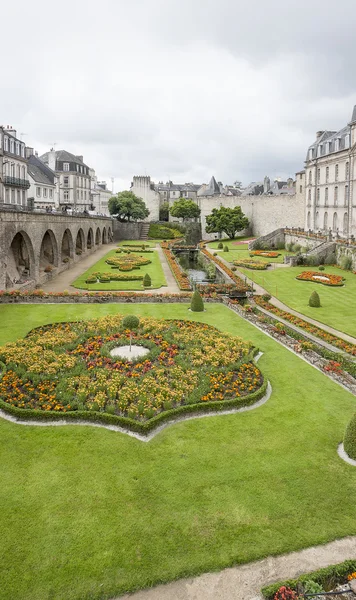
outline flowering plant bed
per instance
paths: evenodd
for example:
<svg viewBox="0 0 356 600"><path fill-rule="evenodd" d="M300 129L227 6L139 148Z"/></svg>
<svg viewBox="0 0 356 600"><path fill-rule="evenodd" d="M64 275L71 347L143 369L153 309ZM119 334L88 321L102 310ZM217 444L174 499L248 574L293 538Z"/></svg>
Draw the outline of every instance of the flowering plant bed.
<svg viewBox="0 0 356 600"><path fill-rule="evenodd" d="M293 324L340 349L349 354L356 356L356 346L334 335L327 332L321 328L301 319L298 317L280 309L262 299L262 296L255 296L254 299L257 305Z"/></svg>
<svg viewBox="0 0 356 600"><path fill-rule="evenodd" d="M243 259L239 260L236 260L232 263L236 266L254 270L266 270L269 265L270 267L270 263L262 261Z"/></svg>
<svg viewBox="0 0 356 600"><path fill-rule="evenodd" d="M186 274L181 267L177 262L173 253L170 248L170 244L167 242L161 242L161 246L173 275L175 278L178 285L181 290L191 290L191 286L188 278Z"/></svg>
<svg viewBox="0 0 356 600"><path fill-rule="evenodd" d="M85 281L89 284L94 284L98 282L104 283L108 283L111 281L128 281L143 280L143 275L135 274L110 273L103 273L97 272L99 273L94 273L88 277ZM124 269L120 269L121 272ZM131 270L133 269L128 269Z"/></svg>
<svg viewBox="0 0 356 600"><path fill-rule="evenodd" d="M201 246L201 252L210 260L216 263L220 268L222 270L233 280L237 287L238 291L244 292L249 291L250 287L244 283L242 279L234 274L234 272L228 267L218 258L214 256L207 250Z"/></svg>
<svg viewBox="0 0 356 600"><path fill-rule="evenodd" d="M305 271L296 277L297 280L307 281L311 281L315 283L319 283L323 285L334 286L342 286L344 285L343 281L346 279L341 276L336 275L318 271Z"/></svg>
<svg viewBox="0 0 356 600"><path fill-rule="evenodd" d="M120 314L91 321L57 324L34 329L25 339L3 346L0 350L0 362L2 374L0 381L0 407L22 419L52 419L58 416L76 420L89 420L119 425L140 433L147 433L163 421L182 414L215 411L252 404L265 393L267 383L253 361L254 350L250 343L220 332L213 327L200 323L174 320L170 321L142 318L138 329L132 333L133 343L147 348L149 352L144 359L140 358L131 362L109 354L113 348L128 344L129 331L124 329Z"/></svg>
<svg viewBox="0 0 356 600"><path fill-rule="evenodd" d="M132 246L124 247L118 247L115 252L118 254L122 253L127 254L131 254L131 252L149 253L153 253L155 251L154 250L144 247L130 245Z"/></svg>
<svg viewBox="0 0 356 600"><path fill-rule="evenodd" d="M268 251L258 250L254 250L256 251L252 251L249 253L251 257L254 256L260 256L268 258L276 258L280 256L282 254L281 253L273 251Z"/></svg>
<svg viewBox="0 0 356 600"><path fill-rule="evenodd" d="M215 284L197 284L197 288L201 295L205 297L215 297L219 295L229 295L235 292L240 291L238 286L235 284L213 283Z"/></svg>
<svg viewBox="0 0 356 600"><path fill-rule="evenodd" d="M114 256L109 258L105 261L106 263L114 268L118 268L122 270L129 270L133 268L138 268L141 266L150 264L151 260L147 258L135 255L126 255L122 257L118 257Z"/></svg>

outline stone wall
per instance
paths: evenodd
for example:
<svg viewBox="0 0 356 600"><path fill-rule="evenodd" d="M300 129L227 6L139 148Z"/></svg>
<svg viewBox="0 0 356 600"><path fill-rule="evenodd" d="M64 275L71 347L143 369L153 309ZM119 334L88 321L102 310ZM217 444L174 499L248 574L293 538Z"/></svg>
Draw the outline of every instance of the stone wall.
<svg viewBox="0 0 356 600"><path fill-rule="evenodd" d="M302 195L281 195L277 196L271 195L262 195L260 196L225 196L203 197L198 198L198 204L201 209L202 230L204 239L214 239L217 234L206 234L205 230L206 224L206 216L210 214L213 208L241 206L243 213L247 216L250 221L250 233L257 237L268 234L270 232L283 227L304 227L304 201Z"/></svg>
<svg viewBox="0 0 356 600"><path fill-rule="evenodd" d="M352 260L352 270L356 272L356 247L350 247L344 246L340 244L336 244L336 248L337 264L341 264L341 261L344 256L350 256Z"/></svg>
<svg viewBox="0 0 356 600"><path fill-rule="evenodd" d="M125 240L139 240L141 234L142 224L141 222L131 223L122 223L114 219L113 222L113 233L114 241Z"/></svg>

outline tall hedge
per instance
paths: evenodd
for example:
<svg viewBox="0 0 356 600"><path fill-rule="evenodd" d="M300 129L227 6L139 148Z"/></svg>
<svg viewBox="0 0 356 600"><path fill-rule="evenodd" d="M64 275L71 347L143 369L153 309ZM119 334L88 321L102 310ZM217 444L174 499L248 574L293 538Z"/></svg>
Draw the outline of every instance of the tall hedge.
<svg viewBox="0 0 356 600"><path fill-rule="evenodd" d="M345 432L344 441L344 448L349 457L356 460L356 413L355 413L348 425Z"/></svg>

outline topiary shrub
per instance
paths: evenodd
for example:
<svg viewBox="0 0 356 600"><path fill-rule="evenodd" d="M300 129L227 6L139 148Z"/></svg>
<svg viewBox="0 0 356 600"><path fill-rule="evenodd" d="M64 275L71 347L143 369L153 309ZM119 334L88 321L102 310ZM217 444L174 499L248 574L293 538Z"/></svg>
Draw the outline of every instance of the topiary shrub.
<svg viewBox="0 0 356 600"><path fill-rule="evenodd" d="M122 326L130 331L130 350L131 352L132 338L132 331L138 328L140 322L138 317L134 315L128 315L122 319Z"/></svg>
<svg viewBox="0 0 356 600"><path fill-rule="evenodd" d="M221 242L219 242L218 247L218 249L223 249L223 243Z"/></svg>
<svg viewBox="0 0 356 600"><path fill-rule="evenodd" d="M269 294L264 294L263 293L262 298L265 302L269 302L271 298L271 295Z"/></svg>
<svg viewBox="0 0 356 600"><path fill-rule="evenodd" d="M348 425L345 432L344 441L344 448L349 457L356 460L356 413L355 413Z"/></svg>
<svg viewBox="0 0 356 600"><path fill-rule="evenodd" d="M322 265L320 266L319 267L319 271L324 271L325 269L326 268Z"/></svg>
<svg viewBox="0 0 356 600"><path fill-rule="evenodd" d="M149 274L147 272L144 276L143 281L143 286L146 287L151 287L151 278Z"/></svg>
<svg viewBox="0 0 356 600"><path fill-rule="evenodd" d="M192 312L203 312L204 310L204 304L201 296L198 290L194 290L191 300L190 308Z"/></svg>
<svg viewBox="0 0 356 600"><path fill-rule="evenodd" d="M223 249L223 252L229 252L229 249L227 245L225 245Z"/></svg>
<svg viewBox="0 0 356 600"><path fill-rule="evenodd" d="M349 256L344 255L341 259L340 264L341 268L347 270L351 270L352 268L352 258Z"/></svg>
<svg viewBox="0 0 356 600"><path fill-rule="evenodd" d="M309 306L312 307L319 307L321 306L319 294L315 291L313 291L309 299Z"/></svg>
<svg viewBox="0 0 356 600"><path fill-rule="evenodd" d="M214 254L213 252L213 256L217 256L217 255L216 251Z"/></svg>

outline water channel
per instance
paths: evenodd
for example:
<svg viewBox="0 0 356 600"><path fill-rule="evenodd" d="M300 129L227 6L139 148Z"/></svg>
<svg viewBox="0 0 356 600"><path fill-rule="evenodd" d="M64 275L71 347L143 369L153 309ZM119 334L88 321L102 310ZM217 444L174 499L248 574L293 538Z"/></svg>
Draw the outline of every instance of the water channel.
<svg viewBox="0 0 356 600"><path fill-rule="evenodd" d="M188 276L191 282L202 284L214 283L224 281L224 279L216 269L215 265L211 263L201 255L201 253L197 251L182 251L176 253L177 260Z"/></svg>

